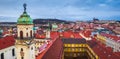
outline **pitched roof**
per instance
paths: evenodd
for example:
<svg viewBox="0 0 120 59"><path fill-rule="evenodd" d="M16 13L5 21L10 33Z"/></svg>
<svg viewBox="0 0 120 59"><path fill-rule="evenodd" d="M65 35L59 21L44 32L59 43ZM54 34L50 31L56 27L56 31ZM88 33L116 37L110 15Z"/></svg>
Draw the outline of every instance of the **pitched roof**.
<svg viewBox="0 0 120 59"><path fill-rule="evenodd" d="M7 37L0 38L0 50L3 49L7 48L11 46L15 45L15 40L13 36L5 36Z"/></svg>
<svg viewBox="0 0 120 59"><path fill-rule="evenodd" d="M62 57L62 53L63 49L62 51L63 47L62 48L63 44L61 40L62 39L56 39L56 40L49 49L41 59L58 59Z"/></svg>
<svg viewBox="0 0 120 59"><path fill-rule="evenodd" d="M105 33L101 33L101 35L114 40L116 41L120 40L120 37L119 37L115 35Z"/></svg>
<svg viewBox="0 0 120 59"><path fill-rule="evenodd" d="M95 39L93 40L89 41L91 42L87 42L93 50L100 58L101 59L119 59L120 58L119 53L114 53L111 47L106 47L106 45L102 44L100 43L102 42L97 41Z"/></svg>

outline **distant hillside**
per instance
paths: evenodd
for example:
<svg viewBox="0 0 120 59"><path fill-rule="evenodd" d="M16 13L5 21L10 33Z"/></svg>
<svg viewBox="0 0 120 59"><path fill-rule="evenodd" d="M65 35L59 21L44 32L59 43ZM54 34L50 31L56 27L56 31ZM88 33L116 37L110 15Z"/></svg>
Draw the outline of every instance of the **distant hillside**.
<svg viewBox="0 0 120 59"><path fill-rule="evenodd" d="M17 24L17 22L0 22L0 24Z"/></svg>
<svg viewBox="0 0 120 59"><path fill-rule="evenodd" d="M49 21L52 25L52 23L71 23L68 21L56 19L34 19L33 22L35 24L47 24ZM0 24L17 24L17 22L0 22Z"/></svg>
<svg viewBox="0 0 120 59"><path fill-rule="evenodd" d="M64 20L54 19L34 19L33 23L36 24L47 24L48 22L53 23L70 23Z"/></svg>
<svg viewBox="0 0 120 59"><path fill-rule="evenodd" d="M8 26L9 27L15 27L17 23L15 22L0 22L0 27Z"/></svg>

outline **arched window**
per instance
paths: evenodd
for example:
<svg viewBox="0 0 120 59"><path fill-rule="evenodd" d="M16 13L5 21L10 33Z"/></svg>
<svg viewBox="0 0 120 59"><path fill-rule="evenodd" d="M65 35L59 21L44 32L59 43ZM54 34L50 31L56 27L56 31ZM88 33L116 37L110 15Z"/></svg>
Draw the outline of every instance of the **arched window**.
<svg viewBox="0 0 120 59"><path fill-rule="evenodd" d="M20 39L23 39L23 31L20 31Z"/></svg>
<svg viewBox="0 0 120 59"><path fill-rule="evenodd" d="M30 32L30 36L32 39L32 29Z"/></svg>
<svg viewBox="0 0 120 59"><path fill-rule="evenodd" d="M26 33L26 37L28 38L28 33Z"/></svg>
<svg viewBox="0 0 120 59"><path fill-rule="evenodd" d="M23 51L23 48L21 48L21 51Z"/></svg>
<svg viewBox="0 0 120 59"><path fill-rule="evenodd" d="M4 59L4 53L1 53L1 59Z"/></svg>
<svg viewBox="0 0 120 59"><path fill-rule="evenodd" d="M12 49L12 56L15 56L15 49Z"/></svg>

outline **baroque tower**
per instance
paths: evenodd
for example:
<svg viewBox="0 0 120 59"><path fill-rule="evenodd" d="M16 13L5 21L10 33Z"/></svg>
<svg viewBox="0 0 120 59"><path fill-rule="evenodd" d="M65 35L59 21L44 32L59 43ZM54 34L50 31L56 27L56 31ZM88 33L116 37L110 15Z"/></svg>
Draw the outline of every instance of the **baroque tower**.
<svg viewBox="0 0 120 59"><path fill-rule="evenodd" d="M29 15L28 15L26 11L26 6L28 5L24 4L23 3L24 10L23 14L18 18L17 23L17 34L18 32L17 36L18 38L16 40L16 49L17 59L35 59L35 47L34 44L35 46L33 39L34 41L33 36L34 36L33 33L34 35L33 30L33 21Z"/></svg>

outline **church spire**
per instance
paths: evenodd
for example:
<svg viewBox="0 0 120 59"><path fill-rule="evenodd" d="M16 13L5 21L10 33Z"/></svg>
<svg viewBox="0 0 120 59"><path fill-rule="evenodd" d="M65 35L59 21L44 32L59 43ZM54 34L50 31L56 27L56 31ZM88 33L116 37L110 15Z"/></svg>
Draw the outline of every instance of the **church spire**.
<svg viewBox="0 0 120 59"><path fill-rule="evenodd" d="M24 13L26 13L26 8L27 4L25 2L23 5L24 9Z"/></svg>

